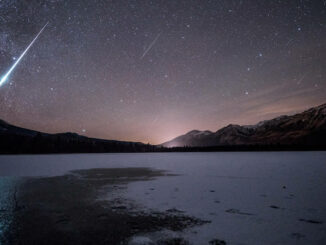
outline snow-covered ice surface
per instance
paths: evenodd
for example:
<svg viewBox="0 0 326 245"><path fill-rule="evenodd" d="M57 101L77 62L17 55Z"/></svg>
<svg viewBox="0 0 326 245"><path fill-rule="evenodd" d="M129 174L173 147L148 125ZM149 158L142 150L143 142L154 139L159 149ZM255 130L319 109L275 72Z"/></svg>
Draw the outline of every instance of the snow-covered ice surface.
<svg viewBox="0 0 326 245"><path fill-rule="evenodd" d="M173 153L119 154L92 154L46 155L0 156L0 176L26 176L59 175L75 169L115 167L150 167L169 171L177 176L160 177L151 181L130 183L127 188L119 189L122 198L134 200L140 209L177 212L181 211L188 215L211 221L209 224L192 228L180 234L195 244L206 244L213 239L225 240L227 244L326 244L326 152L247 152L231 153Z"/></svg>

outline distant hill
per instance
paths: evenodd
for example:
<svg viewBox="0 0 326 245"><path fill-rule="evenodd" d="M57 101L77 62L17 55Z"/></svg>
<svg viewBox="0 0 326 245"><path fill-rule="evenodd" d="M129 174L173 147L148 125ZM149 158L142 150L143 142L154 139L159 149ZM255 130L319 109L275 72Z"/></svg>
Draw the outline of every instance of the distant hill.
<svg viewBox="0 0 326 245"><path fill-rule="evenodd" d="M155 146L148 145L137 142L128 142L90 138L73 133L69 133L49 134L13 126L2 120L0 120L0 154L11 154L34 153L83 153L90 152L88 153L113 152L145 152L154 150Z"/></svg>
<svg viewBox="0 0 326 245"><path fill-rule="evenodd" d="M323 105L315 107L301 113L291 116L283 116L270 120L262 121L255 125L247 126L243 126L231 124L215 132L194 130L182 135L160 145L167 147L202 147L225 146L264 146L268 145L293 146L324 147L326 150L326 104Z"/></svg>
<svg viewBox="0 0 326 245"><path fill-rule="evenodd" d="M48 134L15 126L0 119L0 154L22 154L51 153L93 153L116 152L150 152L195 151L262 151L285 150L326 150L326 104L325 104L292 116L283 116L270 120L263 121L255 125L249 126L243 126L231 124L215 132L194 130L189 132L174 139L157 146L135 142L130 142L90 138L73 133Z"/></svg>

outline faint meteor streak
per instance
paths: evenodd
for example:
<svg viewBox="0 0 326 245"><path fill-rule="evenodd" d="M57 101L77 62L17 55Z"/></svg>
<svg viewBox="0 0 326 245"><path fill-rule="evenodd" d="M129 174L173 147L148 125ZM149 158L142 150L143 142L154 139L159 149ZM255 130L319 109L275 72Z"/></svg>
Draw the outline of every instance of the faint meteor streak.
<svg viewBox="0 0 326 245"><path fill-rule="evenodd" d="M160 32L148 47L143 54L140 59L143 59L150 50L154 45L160 36L161 34Z"/></svg>
<svg viewBox="0 0 326 245"><path fill-rule="evenodd" d="M18 64L23 57L31 47L35 41L36 41L39 36L43 31L45 29L49 22L47 22L36 36L28 46L25 50L15 62L5 75L1 78L0 83L0 87L5 83L9 76Z"/></svg>
<svg viewBox="0 0 326 245"><path fill-rule="evenodd" d="M301 84L301 83L305 78L307 74L306 72L299 80L298 82L297 80L297 84Z"/></svg>

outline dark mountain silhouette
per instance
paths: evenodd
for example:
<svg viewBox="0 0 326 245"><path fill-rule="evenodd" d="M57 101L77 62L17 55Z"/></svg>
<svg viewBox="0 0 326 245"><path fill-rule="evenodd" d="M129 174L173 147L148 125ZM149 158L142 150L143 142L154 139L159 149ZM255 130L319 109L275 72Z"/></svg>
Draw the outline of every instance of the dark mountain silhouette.
<svg viewBox="0 0 326 245"><path fill-rule="evenodd" d="M251 126L243 126L231 124L215 132L194 130L162 144L165 147L201 147L224 146L259 146L266 145L293 146L322 147L326 148L326 104L315 107L301 113L291 116L283 116L270 120L263 121Z"/></svg>
<svg viewBox="0 0 326 245"><path fill-rule="evenodd" d="M172 140L157 146L135 142L130 142L90 138L73 133L48 134L15 126L0 119L0 154L63 153L91 153L114 152L161 152L184 151L259 151L282 150L326 150L326 104L325 104L292 116L282 116L271 120L263 121L255 125L249 126L243 126L231 124L215 132L194 130L187 133Z"/></svg>
<svg viewBox="0 0 326 245"><path fill-rule="evenodd" d="M156 147L137 142L127 142L121 141L90 138L73 133L69 133L49 134L17 127L9 124L2 120L0 120L0 153L4 154L21 153L83 153L88 152L92 153L109 152L143 152L152 151Z"/></svg>

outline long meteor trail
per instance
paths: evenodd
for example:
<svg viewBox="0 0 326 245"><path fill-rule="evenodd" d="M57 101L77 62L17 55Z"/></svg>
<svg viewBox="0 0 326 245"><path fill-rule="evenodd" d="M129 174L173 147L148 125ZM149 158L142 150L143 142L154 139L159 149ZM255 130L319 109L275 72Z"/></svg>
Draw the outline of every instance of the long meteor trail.
<svg viewBox="0 0 326 245"><path fill-rule="evenodd" d="M1 78L0 83L0 87L5 84L5 83L9 76L21 60L37 39L46 27L47 26L49 22L47 22L36 36L32 41L27 47L25 50L15 62L5 75Z"/></svg>
<svg viewBox="0 0 326 245"><path fill-rule="evenodd" d="M143 59L149 51L154 45L158 39L160 37L161 33L159 33L149 46L145 51L141 57L140 59Z"/></svg>

